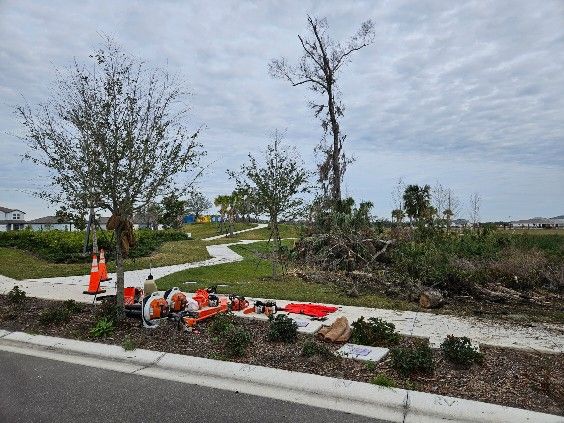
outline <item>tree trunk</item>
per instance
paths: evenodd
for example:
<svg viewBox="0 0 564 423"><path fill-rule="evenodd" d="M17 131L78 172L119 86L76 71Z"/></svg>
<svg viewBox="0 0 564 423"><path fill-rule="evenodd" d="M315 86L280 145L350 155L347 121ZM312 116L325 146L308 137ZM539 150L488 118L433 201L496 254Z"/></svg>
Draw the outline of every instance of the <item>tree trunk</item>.
<svg viewBox="0 0 564 423"><path fill-rule="evenodd" d="M281 244L277 219L276 217L271 220L270 224L271 228L271 236L273 241L272 268L272 275L273 279L276 279L278 274L277 269L280 257L280 250Z"/></svg>
<svg viewBox="0 0 564 423"><path fill-rule="evenodd" d="M98 254L98 249L97 236L96 229L96 225L94 222L93 227L92 237L93 245L93 254Z"/></svg>
<svg viewBox="0 0 564 423"><path fill-rule="evenodd" d="M122 229L120 224L118 224L115 229L116 249L116 306L122 311L124 307L124 263L121 242L122 233Z"/></svg>
<svg viewBox="0 0 564 423"><path fill-rule="evenodd" d="M336 205L341 199L341 176L340 149L340 141L339 137L340 131L336 115L331 82L328 85L328 102L330 122L333 135L333 144L331 161L333 177L333 183L331 188L332 194L332 200Z"/></svg>

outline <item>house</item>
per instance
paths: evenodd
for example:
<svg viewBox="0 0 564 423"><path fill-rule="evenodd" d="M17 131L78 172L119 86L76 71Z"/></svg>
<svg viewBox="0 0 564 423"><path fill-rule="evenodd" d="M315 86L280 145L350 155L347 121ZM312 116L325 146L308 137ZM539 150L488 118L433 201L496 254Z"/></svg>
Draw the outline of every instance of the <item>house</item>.
<svg viewBox="0 0 564 423"><path fill-rule="evenodd" d="M47 216L36 219L27 222L26 227L27 227L35 231L52 230L68 231L72 231L77 230L72 222L60 222L58 216Z"/></svg>
<svg viewBox="0 0 564 423"><path fill-rule="evenodd" d="M25 215L26 213L18 209L13 209L0 206L0 231L5 232L3 231L19 230L24 228L26 223L25 220Z"/></svg>

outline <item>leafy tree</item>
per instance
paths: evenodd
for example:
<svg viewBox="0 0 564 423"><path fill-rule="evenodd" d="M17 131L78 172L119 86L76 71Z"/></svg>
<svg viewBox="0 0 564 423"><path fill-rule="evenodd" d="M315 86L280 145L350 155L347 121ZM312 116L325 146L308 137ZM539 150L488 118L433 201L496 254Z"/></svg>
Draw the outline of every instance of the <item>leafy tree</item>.
<svg viewBox="0 0 564 423"><path fill-rule="evenodd" d="M195 214L196 221L200 215L204 212L208 210L212 207L212 203L206 196L199 192L193 192L189 197L186 203L186 211Z"/></svg>
<svg viewBox="0 0 564 423"><path fill-rule="evenodd" d="M227 210L229 207L229 195L218 195L214 200L214 205L219 208L220 218L219 233L223 233L224 229L225 219L227 214Z"/></svg>
<svg viewBox="0 0 564 423"><path fill-rule="evenodd" d="M188 109L184 92L178 81L165 70L151 70L144 63L133 59L109 40L104 46L90 56L93 62L89 66L76 63L67 73L63 73L50 100L33 110L27 105L17 109L26 130L24 137L31 150L26 156L35 163L44 166L50 171L52 187L38 193L41 197L57 203L61 203L73 210L87 210L92 207L109 211L112 215L107 226L115 231L117 279L117 305L123 310L124 268L124 257L134 241L131 221L133 214L158 196L177 191L176 175L196 169L202 150L196 140L198 132L190 133L185 126Z"/></svg>
<svg viewBox="0 0 564 423"><path fill-rule="evenodd" d="M414 220L419 221L426 218L428 219L433 216L434 212L431 208L430 200L431 196L431 189L429 185L421 187L418 185L408 185L405 189L403 197L405 213L410 218L410 224L412 224Z"/></svg>
<svg viewBox="0 0 564 423"><path fill-rule="evenodd" d="M320 118L324 134L323 140L317 148L323 155L322 162L318 165L319 179L323 189L325 198L330 196L333 203L333 208L337 208L337 203L341 198L341 185L347 164L351 161L346 157L343 146L346 136L342 132L339 122L344 113L344 106L339 99L337 82L342 66L349 62L352 54L372 43L374 38L374 23L370 20L365 21L355 35L343 44L330 38L327 33L328 27L327 20L308 17L308 36L297 36L304 52L298 64L294 66L288 64L285 58L271 60L269 66L270 76L287 80L294 86L306 85L314 92L324 97L321 103L311 101L310 105L316 118ZM332 139L328 146L325 141L328 133Z"/></svg>
<svg viewBox="0 0 564 423"><path fill-rule="evenodd" d="M86 226L86 222L84 218L81 214L77 213L73 213L63 206L58 210L56 211L55 215L57 218L58 223L71 223L76 229L80 230L84 230Z"/></svg>
<svg viewBox="0 0 564 423"><path fill-rule="evenodd" d="M138 222L146 227L154 230L158 229L158 224L161 219L162 207L158 203L152 202L148 204L139 209L139 211L135 214L134 221Z"/></svg>
<svg viewBox="0 0 564 423"><path fill-rule="evenodd" d="M267 147L261 163L250 153L248 163L244 164L238 172L228 171L228 175L235 180L238 192L254 192L252 198L257 208L269 216L270 237L273 242L272 267L273 277L277 276L277 264L280 258L281 241L280 237L279 224L280 219L290 219L303 207L303 199L298 195L308 191L307 183L309 174L304 168L296 152L283 145L283 138L279 132L275 131L272 141Z"/></svg>
<svg viewBox="0 0 564 423"><path fill-rule="evenodd" d="M392 213L392 219L396 221L396 223L401 224L405 216L405 214L403 210L401 209L393 209L391 215Z"/></svg>
<svg viewBox="0 0 564 423"><path fill-rule="evenodd" d="M183 218L185 214L186 208L186 203L184 200L180 200L176 194L171 194L163 198L161 205L162 205L162 211L160 216L159 221L165 228L172 228L177 229L182 226Z"/></svg>

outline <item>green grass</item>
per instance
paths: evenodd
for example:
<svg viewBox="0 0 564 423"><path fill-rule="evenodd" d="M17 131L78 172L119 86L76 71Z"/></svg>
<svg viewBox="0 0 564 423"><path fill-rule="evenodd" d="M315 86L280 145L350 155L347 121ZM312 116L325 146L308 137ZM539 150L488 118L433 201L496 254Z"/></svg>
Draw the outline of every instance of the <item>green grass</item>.
<svg viewBox="0 0 564 423"><path fill-rule="evenodd" d="M299 278L291 276L286 276L276 280L271 278L271 266L268 261L257 257L255 253L263 253L267 251L268 245L265 241L246 245L236 245L229 247L246 258L240 262L190 269L165 276L157 281L158 289L167 289L174 286L185 287L184 282L191 281L198 282L194 285L190 285L189 290L207 287L211 285L226 284L230 286L219 288L220 293L234 293L245 296L262 298L285 299L293 301L303 301L372 307L379 308L412 309L416 307L403 301L393 300L375 295L369 295L353 298L336 291L332 286L306 282ZM287 246L293 241L286 241Z"/></svg>
<svg viewBox="0 0 564 423"><path fill-rule="evenodd" d="M262 240L268 240L270 236L270 228L262 228L255 230L246 232L235 236L235 239ZM282 239L287 238L298 238L300 234L300 226L295 224L279 224L280 236Z"/></svg>
<svg viewBox="0 0 564 423"><path fill-rule="evenodd" d="M201 239L215 236L220 235L219 228L220 227L218 223L198 223L194 224L187 224L183 226L182 230L191 234L193 239ZM244 230L250 228L258 226L253 223L236 222L234 225L234 231ZM225 225L226 229L228 226L226 223Z"/></svg>
<svg viewBox="0 0 564 423"><path fill-rule="evenodd" d="M11 248L0 247L0 274L19 280L26 279L63 276L84 275L90 273L91 258L85 258L84 263L52 263L36 257L29 252ZM156 267L204 260L210 257L203 242L192 240L166 242L150 256L125 260L125 270L147 269L149 266ZM111 261L108 265L108 272L115 272L115 263Z"/></svg>

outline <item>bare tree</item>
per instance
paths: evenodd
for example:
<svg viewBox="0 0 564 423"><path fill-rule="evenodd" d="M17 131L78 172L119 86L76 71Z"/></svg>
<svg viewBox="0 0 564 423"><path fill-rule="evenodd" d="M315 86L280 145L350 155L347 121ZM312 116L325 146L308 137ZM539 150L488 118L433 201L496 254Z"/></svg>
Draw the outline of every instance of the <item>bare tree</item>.
<svg viewBox="0 0 564 423"><path fill-rule="evenodd" d="M477 227L477 226L480 221L480 215L481 199L478 193L474 193L470 196L469 203L469 210L470 220L473 228Z"/></svg>
<svg viewBox="0 0 564 423"><path fill-rule="evenodd" d="M195 140L199 132L189 132L185 126L188 107L184 101L185 94L180 83L164 70L153 70L131 57L109 39L106 45L90 56L95 62L89 66L77 63L62 76L51 99L34 110L27 106L17 108L26 130L25 138L32 151L25 156L35 163L46 167L51 173L51 184L53 188L37 193L42 197L65 205L73 210L104 209L112 214L107 227L115 231L117 276L117 305L123 307L124 271L124 257L134 241L132 218L134 213L153 201L157 197L179 191L175 175L194 170L203 151Z"/></svg>
<svg viewBox="0 0 564 423"><path fill-rule="evenodd" d="M441 183L437 181L432 189L431 198L432 204L436 210L436 213L439 220L441 220L444 215L444 212L447 207L448 193L448 189L445 188Z"/></svg>
<svg viewBox="0 0 564 423"><path fill-rule="evenodd" d="M322 162L318 165L319 179L325 197L330 197L335 206L341 199L341 185L347 164L351 162L346 156L342 146L346 137L340 128L339 121L344 112L344 107L339 98L337 79L341 68L349 61L352 54L372 43L374 38L374 23L370 20L365 21L355 35L343 44L330 38L327 33L328 25L326 19L319 19L308 16L308 36L297 35L304 53L296 66L288 65L286 58L272 60L269 65L270 74L274 77L287 80L294 86L306 85L313 91L325 97L322 102L310 102L310 106L314 112L316 118L320 118L324 134L321 142L317 149L323 154ZM333 140L327 146L326 139L328 132Z"/></svg>
<svg viewBox="0 0 564 423"><path fill-rule="evenodd" d="M186 201L186 211L194 214L196 221L200 215L204 212L208 210L212 207L212 203L205 195L197 191L193 191Z"/></svg>
<svg viewBox="0 0 564 423"><path fill-rule="evenodd" d="M443 211L443 215L446 221L447 231L450 231L451 224L453 219L460 213L460 201L455 195L452 189L448 188L446 191L446 207Z"/></svg>

